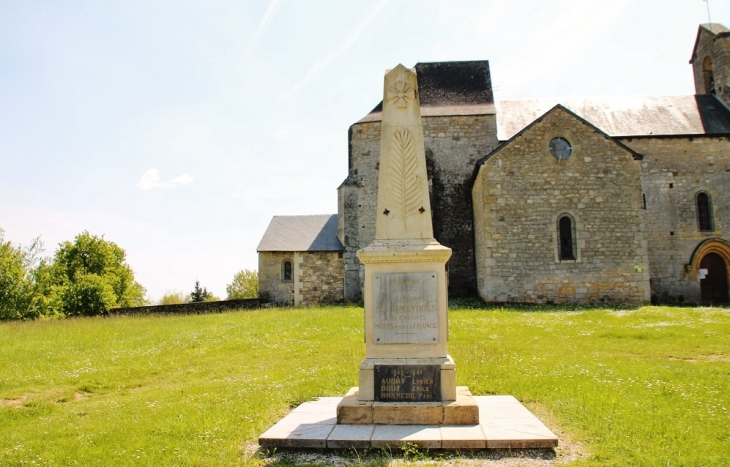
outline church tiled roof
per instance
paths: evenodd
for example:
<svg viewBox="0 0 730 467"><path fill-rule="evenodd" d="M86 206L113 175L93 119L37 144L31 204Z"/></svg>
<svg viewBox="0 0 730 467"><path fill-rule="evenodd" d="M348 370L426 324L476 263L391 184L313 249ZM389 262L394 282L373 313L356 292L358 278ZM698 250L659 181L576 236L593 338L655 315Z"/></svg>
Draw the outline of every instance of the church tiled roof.
<svg viewBox="0 0 730 467"><path fill-rule="evenodd" d="M279 216L274 216L258 246L256 251L345 251L337 236L338 223L336 214L321 215Z"/></svg>
<svg viewBox="0 0 730 467"><path fill-rule="evenodd" d="M688 95L684 96L650 96L579 98L574 97L531 100L518 100L500 101L496 102L497 116L498 138L501 142L508 140L554 106L560 104L591 123L604 132L612 137L730 134L730 110L712 95Z"/></svg>

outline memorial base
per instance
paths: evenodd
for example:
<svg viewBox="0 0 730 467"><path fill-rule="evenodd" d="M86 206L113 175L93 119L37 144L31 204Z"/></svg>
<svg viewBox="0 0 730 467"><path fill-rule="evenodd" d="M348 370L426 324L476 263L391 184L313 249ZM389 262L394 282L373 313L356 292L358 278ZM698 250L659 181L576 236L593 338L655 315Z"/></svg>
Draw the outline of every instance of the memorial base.
<svg viewBox="0 0 730 467"><path fill-rule="evenodd" d="M300 405L259 437L259 443L262 447L292 449L388 449L408 445L431 449L520 449L553 448L558 446L558 438L513 396L473 396L479 408L479 422L472 425L395 425L337 424L336 410L342 401L343 397L324 397Z"/></svg>
<svg viewBox="0 0 730 467"><path fill-rule="evenodd" d="M467 387L456 387L456 400L439 402L385 402L363 401L359 399L359 388L355 387L351 389L337 406L337 424L368 425L474 425L479 424L479 408L476 401Z"/></svg>

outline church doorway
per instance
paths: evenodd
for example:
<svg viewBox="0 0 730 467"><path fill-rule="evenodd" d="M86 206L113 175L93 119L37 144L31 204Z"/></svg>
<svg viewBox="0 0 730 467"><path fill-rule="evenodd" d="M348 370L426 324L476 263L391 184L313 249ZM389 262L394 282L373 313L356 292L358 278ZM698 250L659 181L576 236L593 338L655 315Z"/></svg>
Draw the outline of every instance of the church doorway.
<svg viewBox="0 0 730 467"><path fill-rule="evenodd" d="M700 279L701 298L702 304L724 304L730 302L728 290L728 269L724 259L718 253L708 253L702 259L699 267L701 276L705 276Z"/></svg>

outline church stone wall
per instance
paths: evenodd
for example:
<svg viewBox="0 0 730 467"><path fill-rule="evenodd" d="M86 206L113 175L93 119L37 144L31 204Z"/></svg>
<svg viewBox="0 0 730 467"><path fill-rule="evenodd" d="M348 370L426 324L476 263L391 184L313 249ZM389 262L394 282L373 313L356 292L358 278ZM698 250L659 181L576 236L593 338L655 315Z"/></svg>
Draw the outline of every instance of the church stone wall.
<svg viewBox="0 0 730 467"><path fill-rule="evenodd" d="M437 241L453 250L453 255L448 264L449 276L449 293L451 297L466 296L474 293L476 288L473 254L473 236L470 180L475 162L497 146L495 115L473 115L467 116L422 117L432 207L434 234ZM350 130L349 176L338 190L339 210L339 237L345 247L345 296L347 300L360 300L365 271L356 256L356 251L369 245L374 238L377 197L380 142L380 121L356 123Z"/></svg>
<svg viewBox="0 0 730 467"><path fill-rule="evenodd" d="M695 303L700 302L700 287L696 272L688 267L693 253L700 243L708 239L716 238L730 241L730 153L728 149L729 137L704 136L700 137L626 138L621 140L628 146L645 156L642 162L642 187L646 200L646 229L649 248L649 263L653 299L660 302ZM708 193L712 201L715 231L711 232L699 232L695 197L700 190Z"/></svg>
<svg viewBox="0 0 730 467"><path fill-rule="evenodd" d="M480 168L473 187L477 273L480 297L489 302L578 303L601 302L628 303L646 303L650 299L647 247L644 230L644 213L642 200L640 163L625 149L563 109L558 107L486 160ZM564 212L574 219L577 260L559 260L557 219ZM558 160L547 149L553 137L563 137L572 143L573 151L568 159Z"/></svg>
<svg viewBox="0 0 730 467"><path fill-rule="evenodd" d="M692 61L696 92L698 94L710 94L706 88L707 84L707 77L705 73L705 58L710 57L712 64L712 72L714 79L714 83L717 97L724 101L726 105L730 105L730 37L718 37L700 26L699 39Z"/></svg>

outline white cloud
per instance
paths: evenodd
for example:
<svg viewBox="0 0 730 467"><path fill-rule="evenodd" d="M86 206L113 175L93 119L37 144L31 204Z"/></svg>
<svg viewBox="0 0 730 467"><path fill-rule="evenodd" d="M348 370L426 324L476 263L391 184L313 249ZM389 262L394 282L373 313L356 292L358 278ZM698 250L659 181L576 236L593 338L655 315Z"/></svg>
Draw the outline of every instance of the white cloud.
<svg viewBox="0 0 730 467"><path fill-rule="evenodd" d="M143 191L160 188L171 188L190 183L195 179L188 174L183 174L167 181L161 181L158 169L152 168L144 172L138 183L139 188Z"/></svg>

